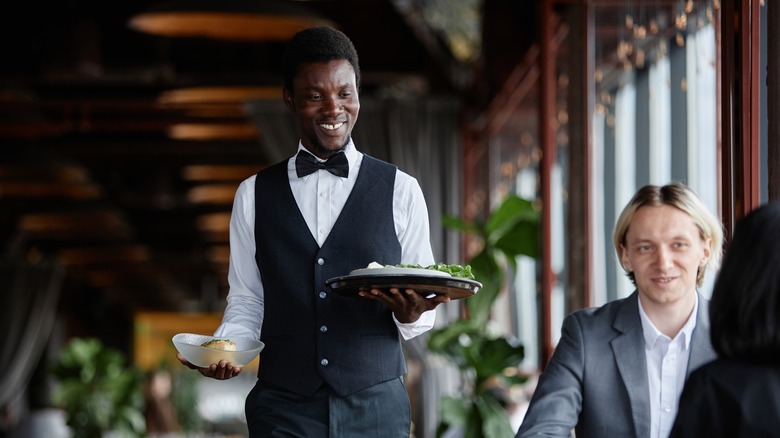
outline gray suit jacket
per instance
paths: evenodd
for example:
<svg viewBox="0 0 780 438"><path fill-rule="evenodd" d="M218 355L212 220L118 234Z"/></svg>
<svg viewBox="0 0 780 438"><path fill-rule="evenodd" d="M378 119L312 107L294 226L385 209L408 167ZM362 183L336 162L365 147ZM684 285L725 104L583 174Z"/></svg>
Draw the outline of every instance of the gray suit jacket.
<svg viewBox="0 0 780 438"><path fill-rule="evenodd" d="M541 376L526 414L516 437L544 436L549 437L570 437L574 428L577 438L600 437L627 437L650 438L650 417L649 392L643 335L638 306L638 296L635 292L627 298L611 302L599 308L583 309L565 317L560 340L553 355ZM690 344L690 354L686 377L695 369L717 357L710 343L708 303L700 294L696 326Z"/></svg>

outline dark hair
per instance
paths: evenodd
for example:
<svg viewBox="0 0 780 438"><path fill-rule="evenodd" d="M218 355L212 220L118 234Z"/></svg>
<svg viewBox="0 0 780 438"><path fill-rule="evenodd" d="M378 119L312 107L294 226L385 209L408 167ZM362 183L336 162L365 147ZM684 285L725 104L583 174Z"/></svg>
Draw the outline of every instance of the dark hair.
<svg viewBox="0 0 780 438"><path fill-rule="evenodd" d="M328 62L338 60L347 60L352 66L355 72L356 80L356 88L360 88L360 70L357 52L350 39L342 32L334 28L326 26L316 26L299 31L288 43L283 56L282 67L284 86L289 91L293 91L293 81L297 74L301 65L316 62Z"/></svg>
<svg viewBox="0 0 780 438"><path fill-rule="evenodd" d="M770 364L780 364L780 202L764 205L753 211L737 224L732 241L727 251L713 290L710 307L711 339L715 351L723 358Z"/></svg>

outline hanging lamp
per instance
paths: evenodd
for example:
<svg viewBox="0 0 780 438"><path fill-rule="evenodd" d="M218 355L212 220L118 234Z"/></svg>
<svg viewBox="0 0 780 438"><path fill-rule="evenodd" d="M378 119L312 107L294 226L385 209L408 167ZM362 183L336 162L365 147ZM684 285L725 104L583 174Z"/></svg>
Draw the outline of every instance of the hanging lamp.
<svg viewBox="0 0 780 438"><path fill-rule="evenodd" d="M333 25L333 23L317 15L305 7L293 1L277 0L174 0L168 2L164 2L132 17L129 21L129 27L139 32L168 37L198 37L234 41L287 41L298 31L305 28L320 25Z"/></svg>

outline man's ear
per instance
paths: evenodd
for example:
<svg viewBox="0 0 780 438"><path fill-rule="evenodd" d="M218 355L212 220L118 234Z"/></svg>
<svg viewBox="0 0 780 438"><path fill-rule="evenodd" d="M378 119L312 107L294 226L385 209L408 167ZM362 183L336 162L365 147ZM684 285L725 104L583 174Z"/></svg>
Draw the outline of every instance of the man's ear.
<svg viewBox="0 0 780 438"><path fill-rule="evenodd" d="M620 246L621 252L620 256L621 260L621 264L623 267L627 272L631 272L633 269L630 260L628 256L628 252L626 248L622 243Z"/></svg>
<svg viewBox="0 0 780 438"><path fill-rule="evenodd" d="M292 94L291 91L286 88L283 88L283 100L285 104L290 111L295 112L295 107Z"/></svg>
<svg viewBox="0 0 780 438"><path fill-rule="evenodd" d="M712 253L712 240L713 239L710 238L706 239L703 245L703 256L701 261L700 266L706 266Z"/></svg>

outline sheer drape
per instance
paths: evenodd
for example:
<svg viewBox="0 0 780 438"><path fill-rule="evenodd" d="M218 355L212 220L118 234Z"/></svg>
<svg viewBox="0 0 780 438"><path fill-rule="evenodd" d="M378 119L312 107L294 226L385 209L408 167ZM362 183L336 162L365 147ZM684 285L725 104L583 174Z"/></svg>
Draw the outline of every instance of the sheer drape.
<svg viewBox="0 0 780 438"><path fill-rule="evenodd" d="M429 98L414 99L372 99L362 98L359 118L353 131L353 139L359 151L394 164L418 180L426 199L431 227L431 241L436 260L447 263L460 263L459 238L457 233L445 230L442 225L442 215L460 216L460 196L461 144L458 124L459 108L457 99L447 97ZM438 400L442 394L452 392L458 383L457 369L429 354L426 347L427 336L421 336L404 343L407 360L415 361L421 366L420 381L415 383L417 412L413 413L416 437L434 437L438 419ZM292 115L281 102L251 102L246 105L248 113L260 131L262 148L266 156L276 162L293 155L298 142L298 130ZM439 326L459 316L459 302L439 307L437 322Z"/></svg>
<svg viewBox="0 0 780 438"><path fill-rule="evenodd" d="M459 215L460 171L460 140L458 126L458 105L456 100L447 98L428 98L412 100L361 100L361 110L358 122L353 132L353 138L360 151L392 163L418 180L424 193L428 207L431 226L431 238L435 256L441 261L455 263L458 255L458 236L448 239L441 224L442 214Z"/></svg>
<svg viewBox="0 0 780 438"><path fill-rule="evenodd" d="M0 346L0 362L8 365L5 372L0 374L0 406L5 405L17 393L26 387L45 347L49 339L55 319L63 271L56 262L46 260L33 264L12 260L1 260L0 265L0 287L3 304L0 308L0 332L4 338Z"/></svg>
<svg viewBox="0 0 780 438"><path fill-rule="evenodd" d="M260 143L262 151L269 163L275 163L289 157L295 153L299 138L297 124L291 112L287 109L280 96L280 100L268 101L251 101L244 105L245 111L260 132Z"/></svg>

